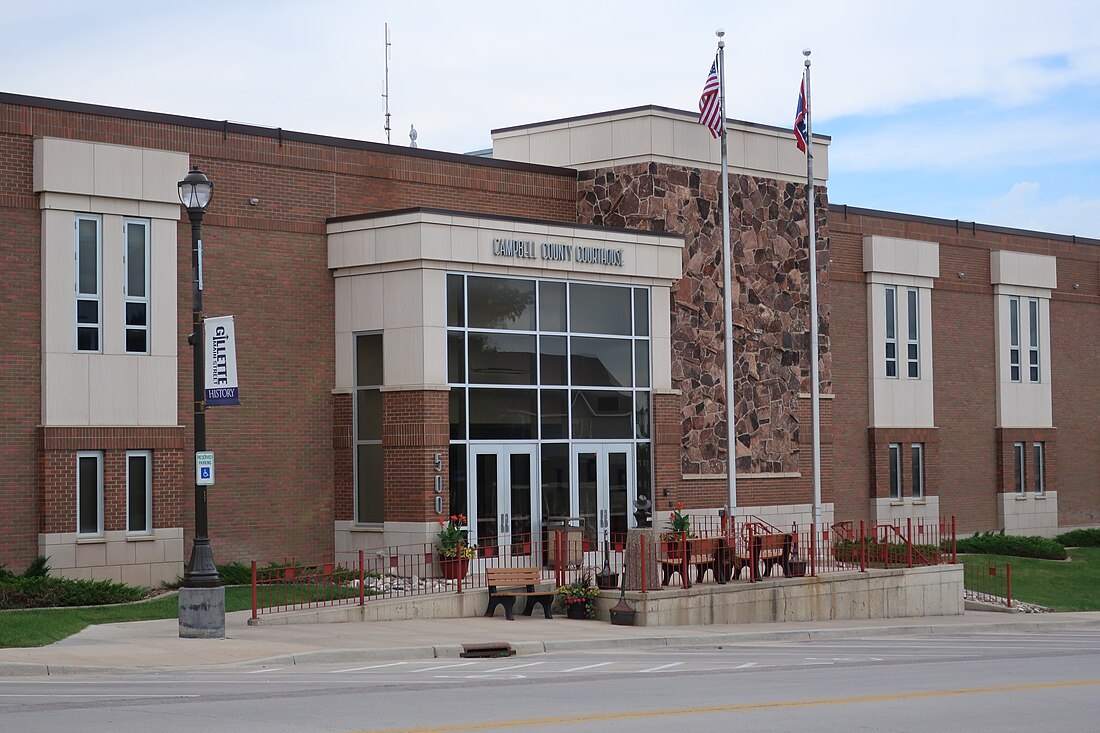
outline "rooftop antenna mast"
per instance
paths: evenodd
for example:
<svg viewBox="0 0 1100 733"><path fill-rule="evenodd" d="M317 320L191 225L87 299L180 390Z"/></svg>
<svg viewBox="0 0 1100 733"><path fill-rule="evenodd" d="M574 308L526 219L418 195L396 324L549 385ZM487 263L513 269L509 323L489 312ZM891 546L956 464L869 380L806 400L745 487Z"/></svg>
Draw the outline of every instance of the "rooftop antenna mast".
<svg viewBox="0 0 1100 733"><path fill-rule="evenodd" d="M390 130L391 132L390 120L388 82L388 64L390 57L390 37L388 29L388 23L384 24L385 32L385 66L384 89L382 96L385 101L385 122L384 127L386 135L387 144L390 144Z"/></svg>

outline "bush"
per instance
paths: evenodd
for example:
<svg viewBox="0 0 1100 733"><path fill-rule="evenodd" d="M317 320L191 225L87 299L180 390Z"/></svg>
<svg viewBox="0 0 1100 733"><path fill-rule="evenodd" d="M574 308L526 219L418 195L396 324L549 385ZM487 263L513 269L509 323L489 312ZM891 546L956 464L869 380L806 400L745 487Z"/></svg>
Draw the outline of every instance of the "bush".
<svg viewBox="0 0 1100 733"><path fill-rule="evenodd" d="M32 562L24 572L22 577L26 578L43 577L48 577L50 570L48 560L45 556L39 555Z"/></svg>
<svg viewBox="0 0 1100 733"><path fill-rule="evenodd" d="M1052 539L1036 536L1012 536L1006 535L1002 532L975 533L972 537L957 540L956 548L958 553L979 554L991 554L1044 559L1063 560L1067 558L1065 547Z"/></svg>
<svg viewBox="0 0 1100 733"><path fill-rule="evenodd" d="M867 561L875 565L881 563L884 559L891 564L908 563L909 553L908 545L902 542L881 543L869 538L864 538ZM833 556L837 561L853 564L860 563L860 539L851 539L849 540L838 540L833 543ZM914 564L921 562L921 558L934 563L940 551L935 545L925 544L913 544L913 558Z"/></svg>
<svg viewBox="0 0 1100 733"><path fill-rule="evenodd" d="M0 580L0 609L17 609L69 606L101 605L136 601L145 597L146 589L105 581L78 580L39 576L35 577L11 577Z"/></svg>
<svg viewBox="0 0 1100 733"><path fill-rule="evenodd" d="M1100 529L1094 528L1090 529L1080 529L1061 534L1054 538L1055 541L1066 547L1100 547Z"/></svg>

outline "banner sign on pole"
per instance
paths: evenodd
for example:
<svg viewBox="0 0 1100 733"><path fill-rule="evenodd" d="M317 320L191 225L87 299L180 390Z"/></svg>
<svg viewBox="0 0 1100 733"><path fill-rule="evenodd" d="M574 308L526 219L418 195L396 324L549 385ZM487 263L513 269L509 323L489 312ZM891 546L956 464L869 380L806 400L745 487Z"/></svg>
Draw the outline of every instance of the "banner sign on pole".
<svg viewBox="0 0 1100 733"><path fill-rule="evenodd" d="M206 359L205 382L205 401L207 406L239 405L238 387L236 366L234 326L233 316L205 318L205 343Z"/></svg>

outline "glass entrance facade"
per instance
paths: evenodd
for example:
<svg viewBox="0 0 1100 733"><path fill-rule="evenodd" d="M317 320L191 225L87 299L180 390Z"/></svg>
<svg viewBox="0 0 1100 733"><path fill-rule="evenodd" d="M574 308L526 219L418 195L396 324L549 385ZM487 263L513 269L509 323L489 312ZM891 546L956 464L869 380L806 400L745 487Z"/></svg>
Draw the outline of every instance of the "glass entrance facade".
<svg viewBox="0 0 1100 733"><path fill-rule="evenodd" d="M637 494L651 495L650 293L649 288L451 273L447 278L447 345L450 423L450 512L468 514L471 506L487 501L485 483L470 478L472 447L505 444L535 445L537 469L526 522L535 530L542 521L557 517L592 515L591 526L625 530L622 504ZM600 481L609 496L599 498L599 507L608 507L607 515L601 515L594 498L579 490L591 477L577 475L580 469L597 470L577 458L595 454L599 451L579 450L612 444L618 448L613 452L602 451L615 476L631 478L635 485L623 488L622 481ZM513 523L517 506L527 506L510 491ZM618 464L630 461L630 472Z"/></svg>

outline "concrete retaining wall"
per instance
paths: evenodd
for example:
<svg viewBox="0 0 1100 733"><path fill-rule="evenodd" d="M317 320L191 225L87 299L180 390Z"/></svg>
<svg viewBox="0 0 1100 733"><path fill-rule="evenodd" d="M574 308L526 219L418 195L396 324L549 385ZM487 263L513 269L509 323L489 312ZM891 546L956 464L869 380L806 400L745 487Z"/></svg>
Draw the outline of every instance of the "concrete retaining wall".
<svg viewBox="0 0 1100 733"><path fill-rule="evenodd" d="M776 578L755 583L739 582L722 585L698 585L686 590L678 588L648 592L626 592L627 601L637 610L636 626L669 626L838 620L957 615L964 613L963 570L961 564L919 568L836 573L810 578ZM487 590L473 589L461 593L424 595L401 599L368 601L363 607L352 605L263 615L249 624L264 625L473 617L483 615L487 605ZM609 609L619 602L618 593L606 592L597 601L597 619L610 621ZM522 601L517 599L516 613L520 612ZM497 609L496 615L503 619L503 611Z"/></svg>

